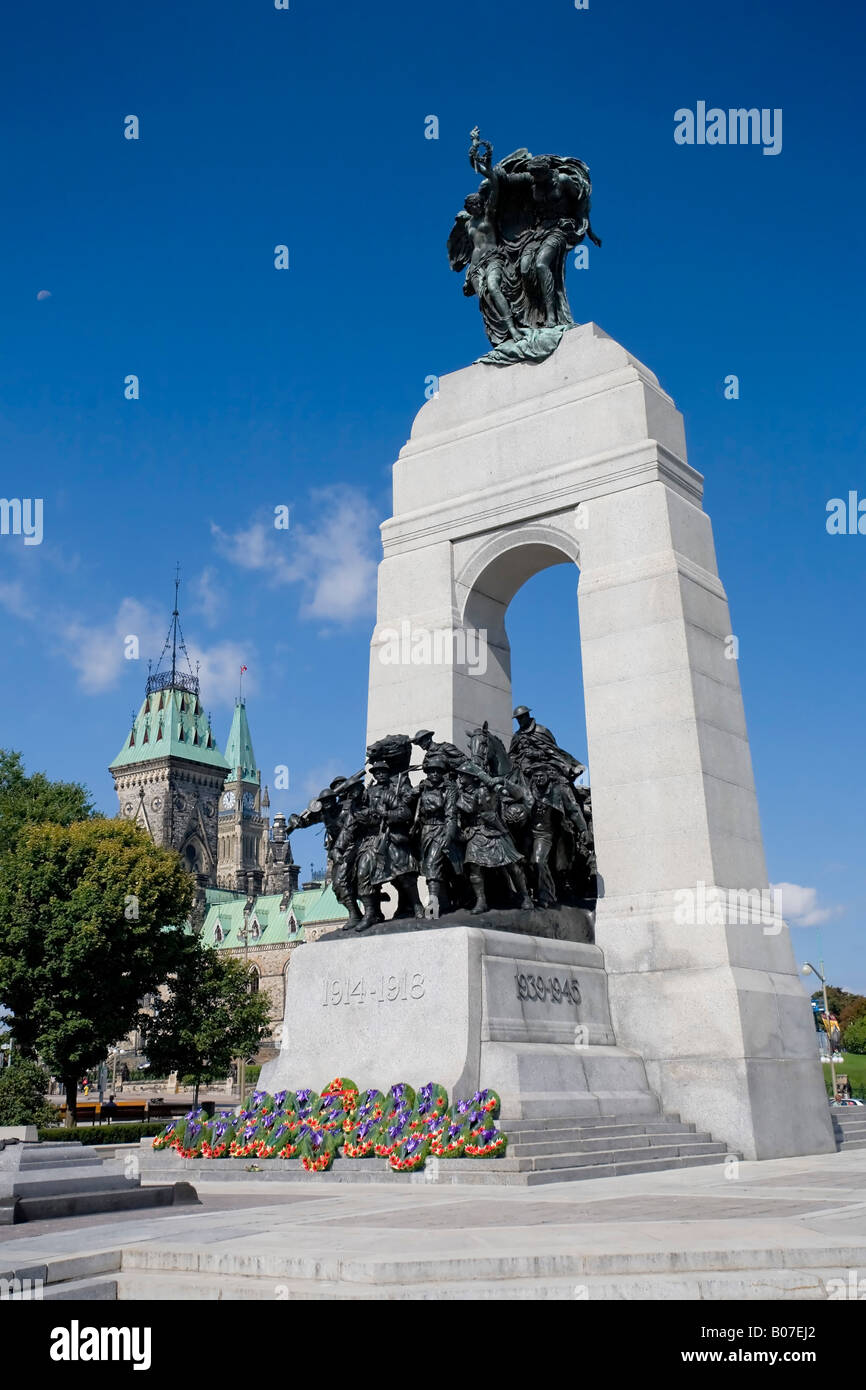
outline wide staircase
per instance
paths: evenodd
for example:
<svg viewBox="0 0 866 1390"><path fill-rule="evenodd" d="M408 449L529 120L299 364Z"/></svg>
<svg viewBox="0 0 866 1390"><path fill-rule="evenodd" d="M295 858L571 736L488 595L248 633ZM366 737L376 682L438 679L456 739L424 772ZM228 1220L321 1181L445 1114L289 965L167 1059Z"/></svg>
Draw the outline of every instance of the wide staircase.
<svg viewBox="0 0 866 1390"><path fill-rule="evenodd" d="M197 1201L196 1195L186 1182L143 1187L136 1155L123 1159L105 1159L95 1147L73 1142L55 1143L25 1143L6 1148L4 1157L14 1159L14 1171L8 1163L0 1199L0 1224L5 1224L169 1206L179 1201Z"/></svg>
<svg viewBox="0 0 866 1390"><path fill-rule="evenodd" d="M866 1147L866 1107L853 1106L850 1107L831 1108L831 1116L838 1150L845 1151Z"/></svg>
<svg viewBox="0 0 866 1390"><path fill-rule="evenodd" d="M592 1118L564 1118L508 1120L501 1122L509 1141L506 1156L489 1162L470 1160L447 1160L440 1162L439 1178L448 1177L461 1183L499 1184L528 1186L601 1177L617 1176L720 1163L733 1155L726 1145L675 1115L641 1120L611 1115Z"/></svg>

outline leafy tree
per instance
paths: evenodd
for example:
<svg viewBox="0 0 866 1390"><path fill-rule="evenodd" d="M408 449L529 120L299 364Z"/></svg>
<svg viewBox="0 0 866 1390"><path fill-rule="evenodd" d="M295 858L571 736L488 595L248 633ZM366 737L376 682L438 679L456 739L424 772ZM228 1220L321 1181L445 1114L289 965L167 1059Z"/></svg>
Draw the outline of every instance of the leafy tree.
<svg viewBox="0 0 866 1390"><path fill-rule="evenodd" d="M860 1016L857 1020L848 1026L843 1035L842 1044L844 1051L860 1055L866 1054L866 1014Z"/></svg>
<svg viewBox="0 0 866 1390"><path fill-rule="evenodd" d="M144 1027L144 1046L154 1072L176 1072L193 1078L195 1104L201 1084L225 1078L235 1057L252 1057L270 1031L270 1008L267 993L251 991L249 968L239 958L227 957L195 937L189 938L184 957L169 985L168 996L158 1002L153 1018Z"/></svg>
<svg viewBox="0 0 866 1390"><path fill-rule="evenodd" d="M18 835L25 824L50 822L65 825L92 817L94 812L89 793L85 787L76 783L52 782L42 773L26 776L20 753L0 749L0 856L14 847Z"/></svg>
<svg viewBox="0 0 866 1390"><path fill-rule="evenodd" d="M10 1064L0 1071L0 1126L36 1125L42 1127L57 1124L57 1110L44 1098L48 1085L48 1076L44 1069L35 1062L16 1055Z"/></svg>
<svg viewBox="0 0 866 1390"><path fill-rule="evenodd" d="M847 996L847 1001L838 1016L840 1025L843 1032L854 1023L866 1015L866 996L852 994Z"/></svg>
<svg viewBox="0 0 866 1390"><path fill-rule="evenodd" d="M109 1046L139 1024L139 1002L144 994L156 991L175 966L186 938L184 926L193 898L193 882L176 853L156 847L145 833L129 823L96 818L63 826L51 824L23 826L12 850L0 857L0 1002L13 1011L6 1022L19 1049L29 1057L39 1056L61 1080L66 1093L69 1122L74 1122L78 1078L106 1056Z"/></svg>

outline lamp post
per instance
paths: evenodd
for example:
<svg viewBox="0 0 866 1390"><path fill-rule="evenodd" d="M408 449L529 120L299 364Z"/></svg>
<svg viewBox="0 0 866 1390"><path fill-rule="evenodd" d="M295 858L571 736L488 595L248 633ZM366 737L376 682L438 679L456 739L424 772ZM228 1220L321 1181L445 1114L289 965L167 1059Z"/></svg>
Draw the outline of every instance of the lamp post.
<svg viewBox="0 0 866 1390"><path fill-rule="evenodd" d="M821 969L819 970L809 963L804 964L801 972L804 975L814 974L822 981L824 1012L829 1024L829 1010L826 979L824 975L824 963L822 958L821 963ZM833 1043L828 1030L827 1034L830 1059L832 1099L836 1100L836 1077L835 1064L833 1056Z"/></svg>
<svg viewBox="0 0 866 1390"><path fill-rule="evenodd" d="M243 926L239 933L244 945L244 961L245 971L248 966L249 912L249 907L246 907L243 914ZM245 1084L246 1060L241 1056L238 1061L239 1105L243 1107Z"/></svg>

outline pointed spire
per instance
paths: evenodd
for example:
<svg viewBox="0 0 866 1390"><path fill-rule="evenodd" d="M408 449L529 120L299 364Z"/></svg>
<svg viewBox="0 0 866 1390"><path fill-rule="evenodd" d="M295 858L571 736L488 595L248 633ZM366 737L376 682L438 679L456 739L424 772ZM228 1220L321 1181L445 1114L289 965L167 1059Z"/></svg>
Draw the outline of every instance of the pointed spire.
<svg viewBox="0 0 866 1390"><path fill-rule="evenodd" d="M231 778L255 782L257 769L246 710L245 702L240 698L236 701L232 723L225 749L225 756L232 771Z"/></svg>

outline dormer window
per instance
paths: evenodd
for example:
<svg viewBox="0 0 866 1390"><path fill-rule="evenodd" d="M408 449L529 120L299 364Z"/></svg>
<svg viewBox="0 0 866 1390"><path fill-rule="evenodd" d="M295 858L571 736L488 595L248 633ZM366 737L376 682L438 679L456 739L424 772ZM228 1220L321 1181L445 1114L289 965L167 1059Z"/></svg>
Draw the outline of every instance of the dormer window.
<svg viewBox="0 0 866 1390"><path fill-rule="evenodd" d="M135 746L135 733L133 728L130 735L129 748Z"/></svg>
<svg viewBox="0 0 866 1390"><path fill-rule="evenodd" d="M224 939L224 932L219 922L214 926L213 938L216 943L221 943Z"/></svg>
<svg viewBox="0 0 866 1390"><path fill-rule="evenodd" d="M157 741L162 740L163 736L163 726L161 722L158 729L157 737Z"/></svg>
<svg viewBox="0 0 866 1390"><path fill-rule="evenodd" d="M145 727L143 742L145 744L149 742L149 728Z"/></svg>
<svg viewBox="0 0 866 1390"><path fill-rule="evenodd" d="M184 729L181 723L179 730L179 741L185 741L185 734Z"/></svg>

